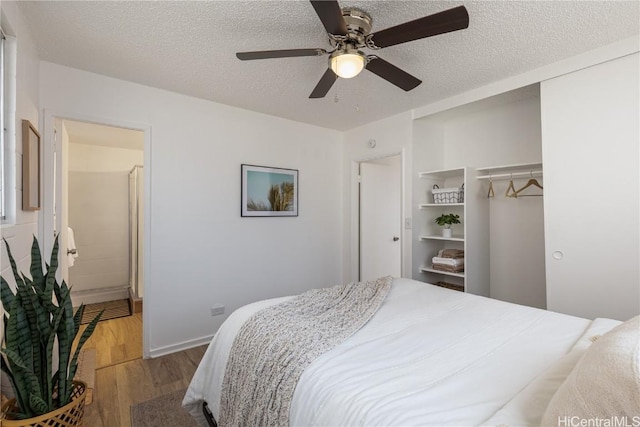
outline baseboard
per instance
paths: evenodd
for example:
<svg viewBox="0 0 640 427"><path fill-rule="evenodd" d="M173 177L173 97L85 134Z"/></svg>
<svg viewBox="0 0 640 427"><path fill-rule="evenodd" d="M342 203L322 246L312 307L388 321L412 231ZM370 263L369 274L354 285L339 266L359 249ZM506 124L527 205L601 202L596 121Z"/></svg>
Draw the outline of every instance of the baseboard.
<svg viewBox="0 0 640 427"><path fill-rule="evenodd" d="M71 292L71 297L74 308L82 304L92 304L123 299L127 299L129 296L129 287L125 287L121 288L106 288Z"/></svg>
<svg viewBox="0 0 640 427"><path fill-rule="evenodd" d="M213 334L208 336L202 337L168 346L166 346L150 350L149 354L149 358L154 358L167 355L200 346L205 345L210 343L214 335Z"/></svg>

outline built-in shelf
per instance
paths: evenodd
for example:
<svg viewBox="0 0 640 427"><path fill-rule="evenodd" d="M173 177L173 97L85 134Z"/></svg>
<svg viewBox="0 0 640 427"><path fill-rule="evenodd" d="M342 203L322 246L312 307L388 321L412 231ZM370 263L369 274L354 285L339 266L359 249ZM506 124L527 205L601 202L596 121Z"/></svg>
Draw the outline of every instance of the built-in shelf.
<svg viewBox="0 0 640 427"><path fill-rule="evenodd" d="M446 237L444 237L440 235L423 235L419 237L422 240L438 240L451 241L455 241L464 242L464 237L460 236Z"/></svg>
<svg viewBox="0 0 640 427"><path fill-rule="evenodd" d="M460 206L460 207L464 206L464 203L427 203L425 204L420 204L419 207L420 209L424 209L432 207L449 207Z"/></svg>
<svg viewBox="0 0 640 427"><path fill-rule="evenodd" d="M420 270L421 272L425 272L439 274L457 277L464 278L465 276L464 272L458 273L449 272L440 270L436 270L431 268L425 267L421 267Z"/></svg>
<svg viewBox="0 0 640 427"><path fill-rule="evenodd" d="M453 169L438 170L425 172L419 172L419 177L421 178L442 179L456 177L464 177L465 168L457 168Z"/></svg>

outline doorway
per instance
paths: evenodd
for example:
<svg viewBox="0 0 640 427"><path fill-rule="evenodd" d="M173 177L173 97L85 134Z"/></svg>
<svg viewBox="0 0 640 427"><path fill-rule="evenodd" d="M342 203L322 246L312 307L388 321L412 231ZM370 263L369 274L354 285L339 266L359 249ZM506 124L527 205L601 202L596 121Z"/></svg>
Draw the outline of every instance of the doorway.
<svg viewBox="0 0 640 427"><path fill-rule="evenodd" d="M45 128L50 130L45 148L43 167L44 201L40 215L45 247L52 247L52 236L58 235L60 255L59 279L66 281L71 286L71 296L74 307L85 304L83 322L105 308L101 321L96 329L96 340L100 341L100 330L108 331L109 339L104 343L118 348L117 352L102 350L97 356L96 369L143 356L143 328L141 302L136 306L133 299L143 285L132 283L131 278L142 278L143 267L143 183L145 152L149 142L147 130L139 130L47 115L45 119Z"/></svg>
<svg viewBox="0 0 640 427"><path fill-rule="evenodd" d="M112 154L118 150L132 149L142 153L142 158L136 164L144 165L140 174L143 178L140 201L143 205L139 211L141 219L138 228L138 235L145 249L150 247L150 190L151 127L146 124L86 115L79 113L68 113L60 114L54 111L45 109L43 126L42 179L42 207L38 217L39 228L38 233L42 238L43 251L51 251L54 243L54 237L58 235L60 246L60 267L57 273L58 280L64 280L73 286L73 268L79 267L78 261L87 260L87 253L78 247L74 266L69 269L68 225L75 226L69 220L69 164L76 159L75 154L70 152L70 141L77 141L74 136L88 135L93 138L94 150ZM128 280L130 275L127 257L118 261L118 268L125 264L125 282L110 289L90 290L86 292L80 289L72 288L72 299L74 306L129 296L130 286ZM149 358L149 332L148 311L144 311L130 316L99 323L109 324L113 322L130 320L138 322L135 328L125 327L127 331L135 330L136 340L129 340L125 337L116 337L131 343L137 353L141 353L144 358ZM124 252L128 257L129 245L129 207L128 202L129 180L128 176L132 166L119 164L118 166L125 175L124 184L126 197L125 224L127 236ZM88 171L89 165L107 161L109 156L100 156L95 154L84 159L80 164ZM147 252L139 251L139 270L149 272ZM76 247L83 240L100 240L94 235L88 236L75 233ZM144 299L148 302L152 296L147 285ZM135 143L126 137L122 135L135 135ZM90 151L89 143L79 151ZM110 155L111 160L123 160L118 156ZM99 211L98 215L104 217L108 211ZM143 279L146 285L149 279L146 273ZM140 344L139 334L142 335ZM101 193L102 189L95 191Z"/></svg>
<svg viewBox="0 0 640 427"><path fill-rule="evenodd" d="M137 172L144 162L144 132L135 130L59 118L56 122L56 135L60 137L60 143L55 155L60 157L60 185L54 185L54 205L59 204L54 211L54 228L60 232L62 253L67 255L61 264L63 278L73 285L72 296L75 305L97 303L129 298L132 288L137 289L136 283L131 283L132 271L138 272L141 268L135 263L137 251L133 253L132 248L138 246L139 220L131 214L137 215L142 203L141 186L134 183L133 192L131 182L142 176Z"/></svg>
<svg viewBox="0 0 640 427"><path fill-rule="evenodd" d="M359 162L359 274L361 281L370 280L384 276L402 277L402 269L402 159L400 154L391 156Z"/></svg>

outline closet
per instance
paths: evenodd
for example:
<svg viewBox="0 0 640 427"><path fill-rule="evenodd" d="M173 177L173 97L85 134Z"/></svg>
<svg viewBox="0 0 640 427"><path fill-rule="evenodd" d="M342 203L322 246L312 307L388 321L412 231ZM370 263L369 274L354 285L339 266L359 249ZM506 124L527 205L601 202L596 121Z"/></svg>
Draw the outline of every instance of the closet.
<svg viewBox="0 0 640 427"><path fill-rule="evenodd" d="M636 53L546 80L540 83L456 108L415 119L413 125L413 279L433 283L444 278L425 267L439 246L423 235L433 232L434 207L424 208L431 195L431 182L423 177L425 171L464 170L465 198L462 224L457 227L462 230L466 271L461 276L465 290L494 298L587 318L603 317L626 320L640 312L640 55ZM477 230L489 230L486 239Z"/></svg>
<svg viewBox="0 0 640 427"><path fill-rule="evenodd" d="M464 285L464 291L511 302L544 308L546 304L546 292L544 254L543 196L513 198L504 196L510 181L517 190L523 187L534 177L543 187L539 85L534 85L432 115L414 120L413 139L414 202L413 225L413 278L430 283L444 282ZM431 261L441 248L464 248L464 272L452 277L430 268ZM433 203L432 189L434 184L442 188L464 186L464 203L459 206L443 206ZM443 213L460 214L462 224L454 225L454 240L438 238L439 227L433 222L435 217ZM534 194L533 188L527 188L523 193ZM496 179L489 180L488 175L496 175ZM494 194L489 198L490 187Z"/></svg>

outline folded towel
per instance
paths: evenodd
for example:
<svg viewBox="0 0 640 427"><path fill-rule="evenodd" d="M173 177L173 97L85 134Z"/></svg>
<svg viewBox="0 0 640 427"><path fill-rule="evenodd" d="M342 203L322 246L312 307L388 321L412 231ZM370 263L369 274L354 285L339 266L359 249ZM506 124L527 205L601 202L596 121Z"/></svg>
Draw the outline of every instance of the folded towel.
<svg viewBox="0 0 640 427"><path fill-rule="evenodd" d="M441 249L438 253L437 257L444 258L464 258L464 250L458 249Z"/></svg>
<svg viewBox="0 0 640 427"><path fill-rule="evenodd" d="M435 264L454 266L464 265L464 258L449 258L433 257L432 259L432 263Z"/></svg>
<svg viewBox="0 0 640 427"><path fill-rule="evenodd" d="M464 265L454 266L445 265L439 264L433 264L432 267L435 270L450 272L455 273L463 272L464 270Z"/></svg>

